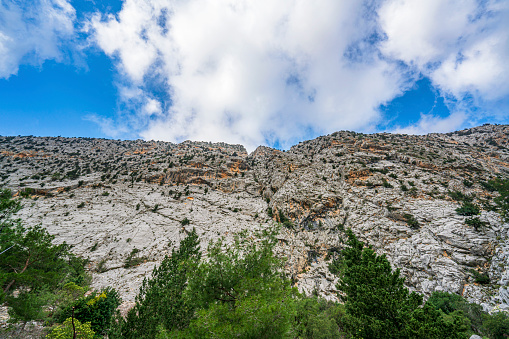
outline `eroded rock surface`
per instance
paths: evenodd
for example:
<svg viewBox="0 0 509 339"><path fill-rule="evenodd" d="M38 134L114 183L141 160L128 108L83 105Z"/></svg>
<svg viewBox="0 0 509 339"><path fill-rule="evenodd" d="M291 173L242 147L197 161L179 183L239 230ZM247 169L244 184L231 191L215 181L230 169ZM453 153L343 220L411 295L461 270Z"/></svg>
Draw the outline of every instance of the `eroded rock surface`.
<svg viewBox="0 0 509 339"><path fill-rule="evenodd" d="M285 152L261 146L248 156L243 146L220 143L188 142L178 144L148 141L123 141L75 138L0 137L0 184L26 197L19 215L27 224L42 224L60 241L72 244L76 253L90 259L89 269L93 272L93 286L99 288L110 285L119 289L127 307L132 303L142 280L185 235L193 227L197 229L204 250L210 241L247 229L263 228L276 222L283 223L278 253L287 257L286 268L288 274L302 291L309 293L317 292L329 299L335 299L335 277L328 272L327 264L343 247L344 229L348 227L380 254L385 253L395 268L400 268L410 288L428 295L437 289L459 293L489 309L496 308L509 309L509 225L489 208L495 195L485 183L496 176L509 178L509 126L487 125L454 133L417 136L382 134L365 135L351 132L339 132L301 143ZM468 217L458 215L456 210L460 205L458 192L471 198L481 209L480 219L486 225L477 229L464 223ZM140 250L135 257L142 258L141 264L125 268L126 259L134 249ZM473 270L490 276L490 284L481 285L475 282Z"/></svg>

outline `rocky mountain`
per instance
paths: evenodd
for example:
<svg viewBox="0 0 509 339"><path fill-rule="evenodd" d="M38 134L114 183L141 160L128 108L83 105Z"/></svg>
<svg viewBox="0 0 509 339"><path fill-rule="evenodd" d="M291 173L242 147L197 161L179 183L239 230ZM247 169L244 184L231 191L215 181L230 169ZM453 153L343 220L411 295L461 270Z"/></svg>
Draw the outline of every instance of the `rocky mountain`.
<svg viewBox="0 0 509 339"><path fill-rule="evenodd" d="M0 137L0 186L9 188L23 199L24 208L17 214L27 224L42 224L58 241L72 244L74 253L90 259L89 268L93 275L93 287L100 288L110 285L118 289L124 300L123 308L131 306L141 282L173 247L194 227L199 233L203 250L211 240L223 236L229 238L238 231L266 227L277 222L282 224L278 252L287 258L286 271L302 292L316 292L329 299L335 299L335 277L329 273L326 263L342 249L345 228L351 228L358 237L372 246L379 253L385 253L395 268L400 268L409 288L427 295L438 289L458 293L490 310L494 308L509 309L509 227L491 207L497 194L490 187L489 181L497 177L509 179L509 125L485 125L453 133L416 136L383 133L369 135L343 131L300 143L286 152L261 146L249 155L242 145L186 141L180 144L150 141L124 141L82 138L42 137ZM479 216L469 217L471 208L480 210Z"/></svg>

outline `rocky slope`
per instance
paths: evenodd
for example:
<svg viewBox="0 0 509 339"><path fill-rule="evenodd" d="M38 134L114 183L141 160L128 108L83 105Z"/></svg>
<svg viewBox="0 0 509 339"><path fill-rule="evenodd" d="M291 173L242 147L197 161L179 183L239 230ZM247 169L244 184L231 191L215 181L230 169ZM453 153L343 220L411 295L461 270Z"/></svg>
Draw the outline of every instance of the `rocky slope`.
<svg viewBox="0 0 509 339"><path fill-rule="evenodd" d="M408 287L428 295L436 289L459 293L489 309L498 308L509 309L509 223L503 223L498 214L488 210L494 195L485 183L496 176L509 179L509 126L486 125L454 133L419 136L384 134L367 135L350 132L339 132L301 143L284 152L261 146L248 155L243 146L219 143L189 142L178 144L148 141L123 141L76 138L0 137L0 186L8 187L24 198L24 207L18 214L27 224L42 224L61 241L74 245L73 252L90 259L89 269L93 272L93 286L99 288L110 285L119 289L127 308L132 303L142 280L153 268L194 226L198 230L204 250L210 241L246 229L265 227L276 222L283 223L278 251L287 258L286 270L300 290L309 293L317 292L329 299L335 299L335 277L328 272L327 262L342 249L343 228L349 227L362 239L388 258L407 278ZM457 214L463 196L470 196L481 209L480 220L486 224L476 227L465 224L466 217ZM490 276L490 284L477 284L474 271Z"/></svg>

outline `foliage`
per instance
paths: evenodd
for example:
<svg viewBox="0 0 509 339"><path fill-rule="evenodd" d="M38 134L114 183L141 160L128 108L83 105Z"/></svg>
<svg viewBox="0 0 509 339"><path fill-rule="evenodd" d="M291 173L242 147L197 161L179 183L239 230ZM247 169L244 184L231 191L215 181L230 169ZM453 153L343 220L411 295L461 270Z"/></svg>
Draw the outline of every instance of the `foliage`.
<svg viewBox="0 0 509 339"><path fill-rule="evenodd" d="M86 297L83 297L71 303L66 307L55 315L55 319L57 322L61 322L70 317L74 307L74 317L82 322L90 322L92 330L103 335L108 333L113 315L116 309L120 305L121 300L115 289L108 287L99 293L95 292Z"/></svg>
<svg viewBox="0 0 509 339"><path fill-rule="evenodd" d="M190 223L190 221L187 217L185 218L181 221L181 225L184 226L189 225Z"/></svg>
<svg viewBox="0 0 509 339"><path fill-rule="evenodd" d="M44 338L49 339L69 339L73 338L74 331L73 330L72 318L67 318L61 326L56 327ZM93 339L95 336L95 332L91 329L91 325L89 322L85 323L81 323L78 319L74 319L74 326L76 334L76 339Z"/></svg>
<svg viewBox="0 0 509 339"><path fill-rule="evenodd" d="M340 338L345 314L345 310L342 304L331 302L315 297L299 298L296 302L294 334L298 338L321 339L332 338Z"/></svg>
<svg viewBox="0 0 509 339"><path fill-rule="evenodd" d="M142 256L143 257L139 257L138 254L140 250L136 248L133 248L129 255L127 257L124 263L123 267L126 268L130 268L136 266L140 264L146 260L146 257Z"/></svg>
<svg viewBox="0 0 509 339"><path fill-rule="evenodd" d="M473 269L472 268L471 272L474 276L475 282L481 284L488 284L490 283L490 279L487 273L481 273Z"/></svg>
<svg viewBox="0 0 509 339"><path fill-rule="evenodd" d="M479 207L471 202L467 201L464 201L461 206L462 207L457 208L456 211L459 215L466 216L472 216L477 215L481 212L480 211Z"/></svg>
<svg viewBox="0 0 509 339"><path fill-rule="evenodd" d="M85 286L90 280L84 270L86 260L75 257L70 251L70 246L64 243L57 245L53 245L54 236L50 235L45 229L38 225L25 228L18 219L13 219L13 214L21 208L19 202L11 199L11 192L3 189L0 194L0 280L1 288L0 302L7 301L11 317L17 320L27 321L33 319L41 319L45 317L43 306L50 304L58 292L68 281ZM18 291L17 297L12 292L16 290Z"/></svg>
<svg viewBox="0 0 509 339"><path fill-rule="evenodd" d="M382 183L384 188L393 188L393 184L392 186L386 179L382 179Z"/></svg>
<svg viewBox="0 0 509 339"><path fill-rule="evenodd" d="M187 286L192 263L200 259L199 244L197 233L194 229L181 243L178 250L173 249L170 257L166 256L160 266L153 271L151 279L144 279L134 307L130 310L125 320L118 315L115 320L114 333L109 337L134 338L154 338L158 330L157 326L163 326L164 329L171 330L175 328L182 328L187 327L194 313L195 307L193 303L185 297L183 293Z"/></svg>
<svg viewBox="0 0 509 339"><path fill-rule="evenodd" d="M509 179L503 180L499 178L488 182L500 195L494 199L495 203L496 203L500 213L506 222L509 222Z"/></svg>
<svg viewBox="0 0 509 339"><path fill-rule="evenodd" d="M460 202L470 202L474 199L471 196L467 195L466 195L460 191L449 191L448 194L453 200Z"/></svg>
<svg viewBox="0 0 509 339"><path fill-rule="evenodd" d="M173 331L175 335L187 338L201 338L208 337L231 338L235 337L246 338L281 338L286 336L291 330L293 322L294 298L298 293L290 286L290 281L283 276L282 269L282 261L274 256L273 250L277 242L276 236L278 229L270 229L256 233L249 237L247 233L243 233L235 238L234 243L228 245L221 239L211 244L208 250L208 260L202 262L197 265L190 280L188 289L186 293L199 309L197 318L192 320L188 328L182 331Z"/></svg>
<svg viewBox="0 0 509 339"><path fill-rule="evenodd" d="M340 264L334 265L340 268L338 288L338 297L344 301L346 316L345 326L350 333L356 337L367 338L461 338L466 336L461 331L461 326L457 321L447 322L441 317L441 313L428 305L422 306L422 297L414 292L410 293L404 285L404 278L400 277L399 269L392 271L390 264L384 255L379 256L371 249L358 240L349 228L347 232L348 239L347 243L348 247L343 250Z"/></svg>
<svg viewBox="0 0 509 339"><path fill-rule="evenodd" d="M487 224L486 222L482 221L481 221L479 217L474 217L470 218L467 218L465 221L466 224L470 226L474 227L475 230L478 231L484 228Z"/></svg>
<svg viewBox="0 0 509 339"><path fill-rule="evenodd" d="M279 220L280 223L285 227L290 229L294 226L292 222L289 218L284 215L284 213L280 210L278 214Z"/></svg>
<svg viewBox="0 0 509 339"><path fill-rule="evenodd" d="M483 311L480 305L469 303L461 296L447 292L437 291L432 294L426 303L427 304L444 313L446 317L454 316L461 319L462 318L464 323L470 324L471 329L471 333L475 333L492 338L506 338L509 331L509 317L507 313L503 312L497 312L491 315Z"/></svg>
<svg viewBox="0 0 509 339"><path fill-rule="evenodd" d="M404 214L403 217L406 221L409 226L414 229L418 229L420 226L419 222L415 218L413 215L409 214Z"/></svg>
<svg viewBox="0 0 509 339"><path fill-rule="evenodd" d="M509 337L509 315L506 313L501 311L490 315L484 314L483 328L484 332L492 339L501 339Z"/></svg>

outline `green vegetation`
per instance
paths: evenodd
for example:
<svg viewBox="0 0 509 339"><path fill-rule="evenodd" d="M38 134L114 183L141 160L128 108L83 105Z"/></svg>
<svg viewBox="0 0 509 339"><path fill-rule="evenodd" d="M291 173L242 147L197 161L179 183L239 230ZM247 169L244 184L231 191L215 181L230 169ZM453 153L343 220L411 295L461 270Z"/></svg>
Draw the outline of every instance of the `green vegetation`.
<svg viewBox="0 0 509 339"><path fill-rule="evenodd" d="M454 320L459 323L468 328L468 335L476 334L488 337L494 339L499 339L506 338L509 331L509 315L504 312L496 312L491 315L483 311L480 305L469 303L459 295L453 294L446 292L438 291L433 293L426 303L436 309L443 313L443 318L449 321Z"/></svg>
<svg viewBox="0 0 509 339"><path fill-rule="evenodd" d="M51 339L66 339L73 338L73 334L76 333L76 339L95 339L95 332L91 328L90 323L86 323L82 324L78 319L74 319L74 325L72 318L67 318L63 323L63 324L52 329L52 331L44 338Z"/></svg>
<svg viewBox="0 0 509 339"><path fill-rule="evenodd" d="M124 263L123 267L126 268L130 268L138 265L144 262L147 258L143 256L139 258L138 254L140 250L136 248L133 248L129 255L127 257Z"/></svg>
<svg viewBox="0 0 509 339"><path fill-rule="evenodd" d="M479 217L474 217L470 218L467 218L465 221L466 224L470 226L474 227L475 230L478 231L484 228L487 224L486 222L482 221L481 221Z"/></svg>
<svg viewBox="0 0 509 339"><path fill-rule="evenodd" d="M464 201L461 206L462 207L457 208L456 211L459 215L466 216L472 216L480 214L480 208L476 205L468 201Z"/></svg>
<svg viewBox="0 0 509 339"><path fill-rule="evenodd" d="M82 297L70 303L64 308L55 313L54 320L65 325L65 320L71 318L74 310L74 318L77 319L83 323L90 323L90 328L97 334L105 335L109 332L112 318L116 309L120 304L121 300L116 291L109 287L99 293L95 292L86 297L82 296Z"/></svg>
<svg viewBox="0 0 509 339"><path fill-rule="evenodd" d="M393 188L393 184L392 186L386 179L382 179L382 183L384 188Z"/></svg>
<svg viewBox="0 0 509 339"><path fill-rule="evenodd" d="M158 327L165 330L181 329L187 327L194 313L196 305L184 295L190 276L190 270L200 258L199 245L197 234L194 229L181 243L178 250L173 249L170 257L166 256L159 267L154 270L151 279L144 279L134 307L128 313L125 320L118 313L114 325L114 330L111 334L110 338L154 338L159 331Z"/></svg>
<svg viewBox="0 0 509 339"><path fill-rule="evenodd" d="M480 273L477 271L472 269L471 272L474 276L475 282L481 284L488 284L490 283L490 279L487 273Z"/></svg>
<svg viewBox="0 0 509 339"><path fill-rule="evenodd" d="M135 304L125 319L117 313L109 338L370 338L466 338L475 333L497 338L496 333L506 333L507 317L500 315L491 316L483 312L479 305L469 304L461 296L437 291L425 304L421 295L408 291L398 270L393 271L385 256L378 256L373 250L357 240L351 230L347 230L347 246L331 263L330 270L340 278L337 288L339 297L345 304L329 302L314 296L309 297L299 294L283 273L283 261L274 256L274 247L277 242L277 228L263 231L239 234L231 244L222 239L209 245L207 258L201 258L198 237L194 229L182 242L178 250L174 249L153 272L152 278L144 280Z"/></svg>
<svg viewBox="0 0 509 339"><path fill-rule="evenodd" d="M45 320L48 325L55 322L57 314L74 302L75 299L83 295L90 281L90 277L84 271L86 260L77 257L70 253L70 247L65 243L57 245L52 244L54 237L39 225L25 227L19 219L15 219L14 215L21 207L19 201L11 198L11 192L7 190L0 190L0 283L2 288L0 292L0 302L6 303L12 321ZM50 338L59 338L65 335L65 324L61 329L57 328L50 334ZM65 321L67 317L60 321Z"/></svg>
<svg viewBox="0 0 509 339"><path fill-rule="evenodd" d="M399 270L392 271L390 264L384 255L379 256L370 248L358 241L351 230L346 230L348 238L347 244L349 247L342 251L342 257L334 262L333 266L339 273L340 281L337 286L338 290L342 292L338 296L344 302L345 312L345 329L355 337L362 338L463 338L467 337L458 323L445 321L440 312L426 304L422 307L422 296L414 292L410 293L404 286L404 278L400 277Z"/></svg>
<svg viewBox="0 0 509 339"><path fill-rule="evenodd" d="M496 203L498 211L502 216L506 222L509 222L509 179L504 180L497 178L497 179L488 181L488 186L495 190L499 193L499 196L494 199L495 204Z"/></svg>
<svg viewBox="0 0 509 339"><path fill-rule="evenodd" d="M418 229L420 226L419 222L417 221L413 215L409 214L404 214L403 217L406 221L409 226L414 229Z"/></svg>

